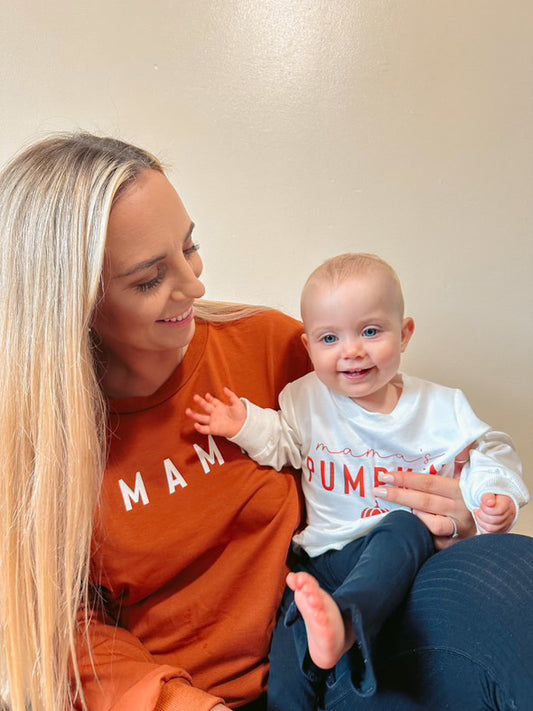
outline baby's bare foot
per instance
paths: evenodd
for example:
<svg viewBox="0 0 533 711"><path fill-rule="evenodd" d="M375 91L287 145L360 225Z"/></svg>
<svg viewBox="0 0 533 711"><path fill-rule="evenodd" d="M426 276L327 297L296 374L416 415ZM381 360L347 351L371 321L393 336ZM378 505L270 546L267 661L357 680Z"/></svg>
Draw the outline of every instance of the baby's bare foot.
<svg viewBox="0 0 533 711"><path fill-rule="evenodd" d="M304 621L307 633L309 653L311 658L317 666L323 669L329 669L335 666L342 656L355 643L355 637L351 625L347 625L342 616L340 610L332 597L320 587L317 581L310 575L306 573L290 573L287 577L287 584L295 593L294 599Z"/></svg>

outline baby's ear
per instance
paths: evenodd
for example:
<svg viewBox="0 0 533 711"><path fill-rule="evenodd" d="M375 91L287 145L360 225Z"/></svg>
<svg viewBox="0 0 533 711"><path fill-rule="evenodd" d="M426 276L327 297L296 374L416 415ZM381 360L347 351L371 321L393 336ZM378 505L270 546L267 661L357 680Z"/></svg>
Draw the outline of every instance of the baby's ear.
<svg viewBox="0 0 533 711"><path fill-rule="evenodd" d="M302 342L308 353L309 353L309 340L307 335L304 331L304 333L302 333L301 338Z"/></svg>
<svg viewBox="0 0 533 711"><path fill-rule="evenodd" d="M410 317L406 317L403 321L401 336L401 351L404 352L414 332L415 326L414 320Z"/></svg>

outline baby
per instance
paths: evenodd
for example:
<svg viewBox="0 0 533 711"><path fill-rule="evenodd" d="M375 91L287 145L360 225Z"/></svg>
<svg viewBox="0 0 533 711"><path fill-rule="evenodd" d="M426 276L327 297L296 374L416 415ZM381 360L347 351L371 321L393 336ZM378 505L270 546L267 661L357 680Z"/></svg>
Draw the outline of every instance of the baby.
<svg viewBox="0 0 533 711"><path fill-rule="evenodd" d="M263 410L225 388L226 403L209 394L194 397L201 411L186 410L200 433L228 437L261 464L278 468L288 464L302 470L302 485L306 501L307 525L293 539L297 556L296 570L288 575L287 583L295 598L274 634L268 709L312 709L312 701L327 675L319 670L331 670L347 656L356 690L366 696L376 689L371 659L372 642L384 621L405 596L420 565L433 550L429 533L416 517L399 511L397 504L378 505L371 492L379 481L386 481L388 472L407 470L447 476L459 475L462 494L481 532L507 531L516 522L519 507L528 501L528 493L521 477L521 465L508 435L494 431L475 415L462 392L399 373L401 356L414 332L414 320L405 316L401 285L395 271L378 256L366 254L345 254L326 261L311 274L302 291L301 311L304 328L303 341L315 370L284 389L279 398L280 411ZM452 538L457 535L457 524L450 517Z"/></svg>

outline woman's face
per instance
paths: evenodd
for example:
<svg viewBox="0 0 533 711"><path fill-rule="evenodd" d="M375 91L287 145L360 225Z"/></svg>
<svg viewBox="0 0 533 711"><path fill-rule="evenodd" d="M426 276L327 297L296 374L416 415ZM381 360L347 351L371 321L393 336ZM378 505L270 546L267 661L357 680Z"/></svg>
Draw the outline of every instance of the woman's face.
<svg viewBox="0 0 533 711"><path fill-rule="evenodd" d="M193 338L195 326L192 308L195 299L202 297L206 289L198 279L202 270L202 262L192 238L193 224L175 190L163 174L154 170L145 170L118 199L111 212L108 229L103 276L104 291L93 325L108 355L125 362L155 352L174 351L186 348Z"/></svg>

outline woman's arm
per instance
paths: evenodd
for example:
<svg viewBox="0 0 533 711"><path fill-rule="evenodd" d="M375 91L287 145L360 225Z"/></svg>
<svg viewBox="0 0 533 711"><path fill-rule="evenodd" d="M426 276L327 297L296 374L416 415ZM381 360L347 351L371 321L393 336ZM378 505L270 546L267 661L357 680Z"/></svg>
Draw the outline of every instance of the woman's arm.
<svg viewBox="0 0 533 711"><path fill-rule="evenodd" d="M374 488L375 497L410 507L414 512L426 525L434 536L435 546L438 551L447 548L460 540L468 538L476 534L476 524L462 497L458 479L452 479L447 477L409 472L395 472L379 475L379 481L385 485Z"/></svg>
<svg viewBox="0 0 533 711"><path fill-rule="evenodd" d="M95 614L89 624L90 651L87 647L87 636L80 631L78 650L78 660L85 699L89 711L129 711L133 709L170 709L186 708L191 711L208 711L226 709L221 698L207 693L193 686L189 674L184 670L173 666L158 664L137 638L126 630L108 622ZM80 630L84 628L85 617L82 611L79 616Z"/></svg>

